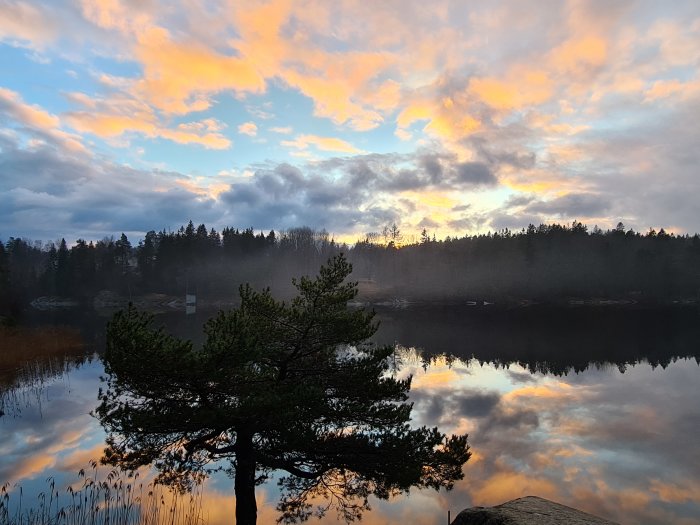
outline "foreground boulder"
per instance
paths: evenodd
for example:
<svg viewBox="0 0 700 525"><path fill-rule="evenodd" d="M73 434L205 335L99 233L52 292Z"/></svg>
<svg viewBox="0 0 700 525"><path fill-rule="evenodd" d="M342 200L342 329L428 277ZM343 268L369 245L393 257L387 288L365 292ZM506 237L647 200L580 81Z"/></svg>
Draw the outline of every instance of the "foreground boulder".
<svg viewBox="0 0 700 525"><path fill-rule="evenodd" d="M450 525L587 525L616 525L615 523L555 502L535 496L522 497L493 507L475 507L463 510L456 517Z"/></svg>

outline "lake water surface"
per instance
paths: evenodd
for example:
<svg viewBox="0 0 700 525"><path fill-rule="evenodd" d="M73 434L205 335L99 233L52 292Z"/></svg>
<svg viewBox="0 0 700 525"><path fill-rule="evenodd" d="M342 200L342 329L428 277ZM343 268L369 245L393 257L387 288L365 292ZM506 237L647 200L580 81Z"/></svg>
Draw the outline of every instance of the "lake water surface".
<svg viewBox="0 0 700 525"><path fill-rule="evenodd" d="M396 345L399 374L413 374L414 424L437 425L444 432L469 432L473 456L465 467L465 478L450 492L418 491L384 502L377 500L362 521L372 524L404 523L440 525L464 507L496 504L525 495L538 495L626 524L700 524L700 316L696 310L677 310L671 313L601 308L554 310L535 308L500 311L465 307L446 306L379 311L378 342ZM6 482L15 511L21 485L24 508L40 505L37 496L53 480L61 498L67 498L65 487L79 485L78 471L101 456L105 435L98 421L89 414L96 406L102 366L98 353L102 350L104 318L89 314L56 314L36 320L36 330L49 323L77 327L49 332L48 337L32 340L36 354L0 365L0 383L3 415L0 419L0 485ZM221 473L208 480L201 494L201 514L211 524L233 523L233 481ZM206 315L167 314L156 318L175 333L198 340ZM259 523L274 523L278 490L273 480L258 488ZM62 339L77 337L87 345L81 350L60 348ZM333 511L319 523L336 523Z"/></svg>

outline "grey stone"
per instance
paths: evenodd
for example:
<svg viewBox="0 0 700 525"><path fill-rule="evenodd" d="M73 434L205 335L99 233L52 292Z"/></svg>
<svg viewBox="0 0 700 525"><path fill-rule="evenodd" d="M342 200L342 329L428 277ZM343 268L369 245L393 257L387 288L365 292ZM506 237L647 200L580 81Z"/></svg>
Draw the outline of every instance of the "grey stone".
<svg viewBox="0 0 700 525"><path fill-rule="evenodd" d="M463 510L456 517L450 525L587 525L618 525L612 522L581 511L549 500L534 496L522 497L493 507L475 507Z"/></svg>

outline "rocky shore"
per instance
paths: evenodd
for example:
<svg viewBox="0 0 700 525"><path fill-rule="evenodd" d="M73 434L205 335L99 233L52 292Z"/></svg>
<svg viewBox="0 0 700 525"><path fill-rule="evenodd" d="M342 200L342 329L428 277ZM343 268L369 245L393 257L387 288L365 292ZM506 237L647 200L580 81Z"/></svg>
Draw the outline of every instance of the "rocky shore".
<svg viewBox="0 0 700 525"><path fill-rule="evenodd" d="M534 496L522 497L493 507L474 507L461 511L451 523L451 525L618 525L613 522L546 499Z"/></svg>

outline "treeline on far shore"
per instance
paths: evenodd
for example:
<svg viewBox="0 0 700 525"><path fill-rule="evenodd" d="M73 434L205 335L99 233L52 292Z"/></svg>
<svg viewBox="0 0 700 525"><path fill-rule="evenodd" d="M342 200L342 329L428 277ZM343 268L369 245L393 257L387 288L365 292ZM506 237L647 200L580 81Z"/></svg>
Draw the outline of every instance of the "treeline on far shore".
<svg viewBox="0 0 700 525"><path fill-rule="evenodd" d="M361 299L373 300L438 301L468 300L494 302L585 300L624 300L637 303L662 303L697 300L700 295L700 235L670 235L663 230L638 233L619 224L614 230L589 229L581 223L531 226L516 232L505 230L493 233L435 240L425 230L418 240L404 245L399 227L394 226L380 234L369 234L351 246L335 242L326 231L302 227L279 232L257 233L252 229L225 228L220 232L191 222L176 231L150 231L136 244L123 235L94 242L86 240L43 242L13 237L0 242L0 315L13 315L38 296L52 296L88 302L103 290L130 297L141 294L165 294L175 296L196 292L198 299L233 300L241 283L249 283L255 287L271 286L277 296L291 295L291 277L314 274L330 256L344 251L354 266L353 278L360 282Z"/></svg>

